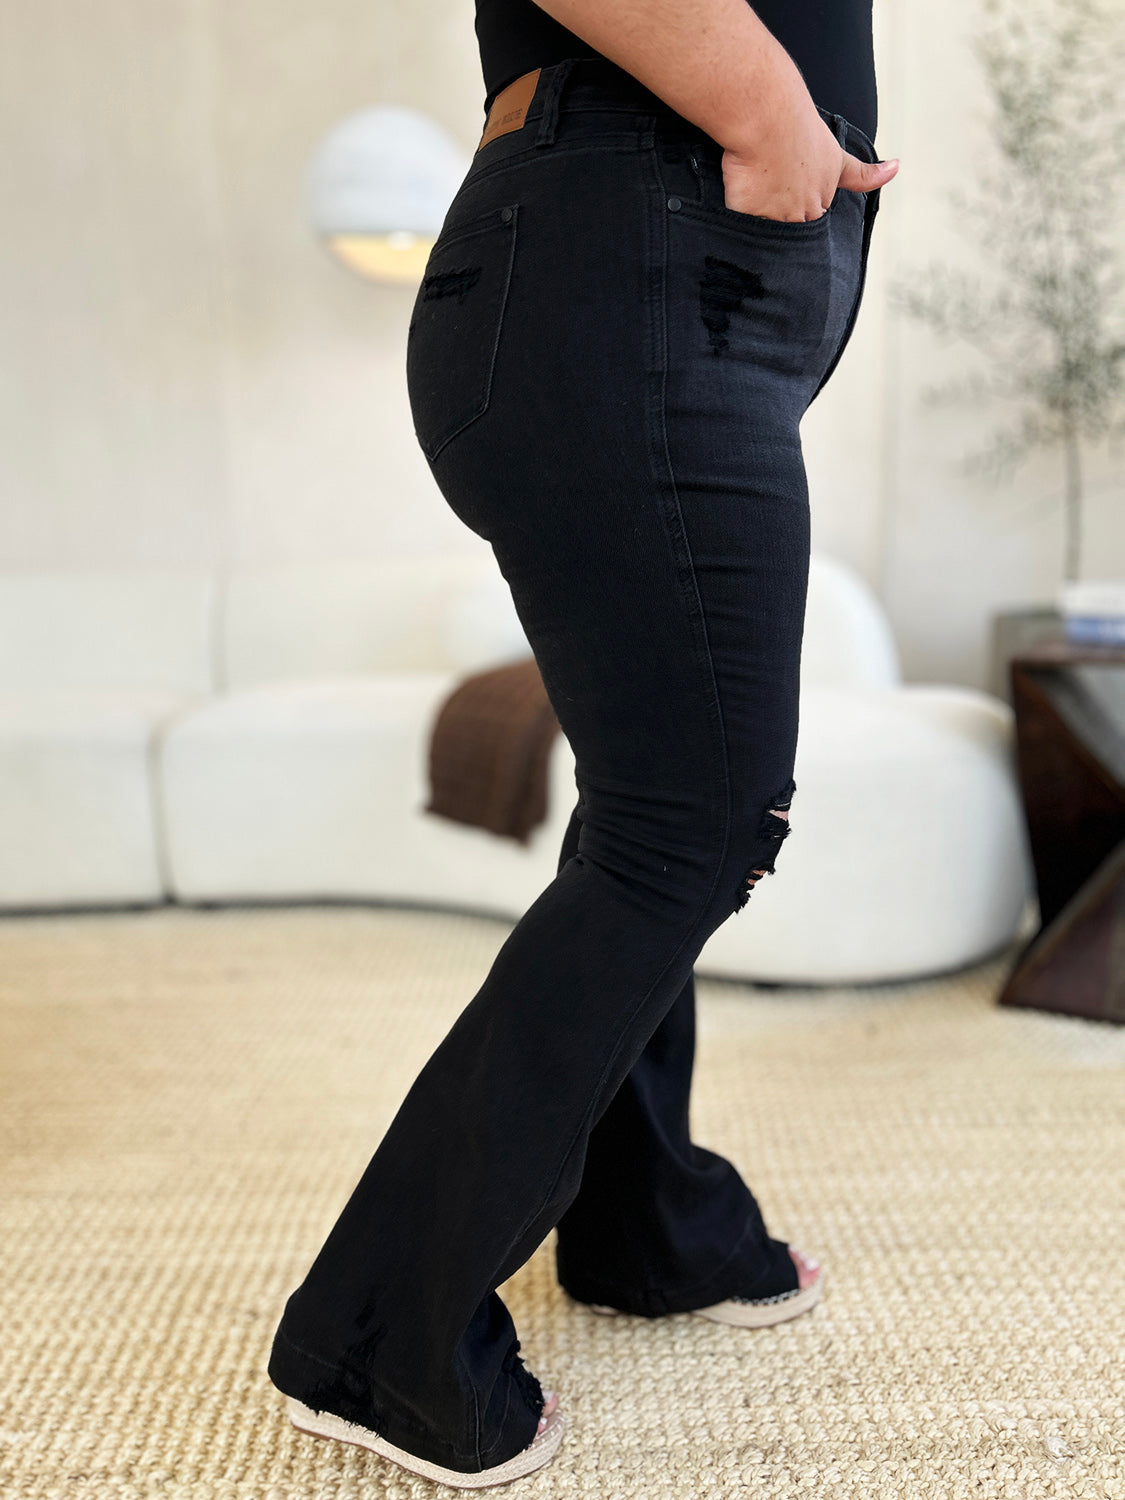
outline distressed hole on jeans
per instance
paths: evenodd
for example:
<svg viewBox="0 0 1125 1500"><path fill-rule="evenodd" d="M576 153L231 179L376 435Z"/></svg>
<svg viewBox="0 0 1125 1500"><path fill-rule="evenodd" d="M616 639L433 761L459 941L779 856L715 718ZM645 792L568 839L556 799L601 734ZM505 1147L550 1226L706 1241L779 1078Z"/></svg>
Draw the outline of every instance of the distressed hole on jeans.
<svg viewBox="0 0 1125 1500"><path fill-rule="evenodd" d="M478 283L481 273L481 266L460 268L425 276L423 280L423 300L455 296L462 301L467 293Z"/></svg>
<svg viewBox="0 0 1125 1500"><path fill-rule="evenodd" d="M736 911L744 908L757 881L763 875L776 873L775 862L777 852L791 831L787 813L795 790L795 783L791 781L764 815L758 829L758 836L769 843L770 851L767 861L761 866L755 866L744 878L738 893Z"/></svg>
<svg viewBox="0 0 1125 1500"><path fill-rule="evenodd" d="M741 308L744 299L760 299L766 295L761 278L757 273L712 255L707 255L705 259L706 273L700 280L700 306L702 320L707 330L712 353L721 354L728 346L727 334L732 314Z"/></svg>

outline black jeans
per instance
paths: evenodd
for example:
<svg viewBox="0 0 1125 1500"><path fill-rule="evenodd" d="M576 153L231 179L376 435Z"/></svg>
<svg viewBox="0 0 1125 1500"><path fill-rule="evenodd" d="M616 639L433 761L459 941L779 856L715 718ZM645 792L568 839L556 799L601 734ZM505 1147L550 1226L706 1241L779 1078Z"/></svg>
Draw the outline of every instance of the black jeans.
<svg viewBox="0 0 1125 1500"><path fill-rule="evenodd" d="M492 546L575 758L578 799L553 880L505 939L486 979L418 1076L302 1285L289 1299L273 1346L269 1375L284 1393L380 1432L400 1447L458 1471L500 1464L533 1440L542 1396L497 1289L558 1226L558 1280L573 1297L652 1316L795 1288L796 1269L733 1165L690 1141L688 1113L694 1042L693 963L710 933L747 903L757 870L772 872L792 794L810 520L798 421L838 359L858 309L876 197L843 190L816 221L783 224L725 208L719 145L612 64L593 60L544 68L524 125L479 149L449 211L420 288L408 339L407 376L418 441L453 512ZM872 143L841 117L824 114L842 144L864 160L877 160Z"/></svg>

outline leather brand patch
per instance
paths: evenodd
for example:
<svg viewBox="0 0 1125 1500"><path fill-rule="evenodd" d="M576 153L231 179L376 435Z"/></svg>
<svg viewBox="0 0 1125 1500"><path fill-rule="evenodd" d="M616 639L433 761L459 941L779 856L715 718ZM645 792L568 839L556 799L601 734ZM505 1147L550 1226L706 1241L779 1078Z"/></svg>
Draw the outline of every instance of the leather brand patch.
<svg viewBox="0 0 1125 1500"><path fill-rule="evenodd" d="M516 79L498 94L491 107L477 150L502 135L521 128L524 122L527 110L534 96L542 69L536 69Z"/></svg>

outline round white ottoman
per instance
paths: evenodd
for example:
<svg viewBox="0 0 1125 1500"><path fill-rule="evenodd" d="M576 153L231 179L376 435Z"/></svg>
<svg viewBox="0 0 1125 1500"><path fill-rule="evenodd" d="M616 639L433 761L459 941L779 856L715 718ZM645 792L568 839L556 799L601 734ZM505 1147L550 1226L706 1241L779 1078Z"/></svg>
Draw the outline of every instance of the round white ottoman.
<svg viewBox="0 0 1125 1500"><path fill-rule="evenodd" d="M747 904L712 935L696 960L698 974L784 983L856 983L927 976L977 963L1011 943L1025 923L1035 884L1014 761L1014 716L1005 701L971 688L901 683L892 687L814 686L802 690L790 836L778 856L776 874L760 878Z"/></svg>

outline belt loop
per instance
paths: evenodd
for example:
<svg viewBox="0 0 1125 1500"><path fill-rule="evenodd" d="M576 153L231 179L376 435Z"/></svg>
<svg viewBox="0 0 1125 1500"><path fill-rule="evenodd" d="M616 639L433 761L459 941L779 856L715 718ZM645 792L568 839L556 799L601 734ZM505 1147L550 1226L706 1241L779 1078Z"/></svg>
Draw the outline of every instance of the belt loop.
<svg viewBox="0 0 1125 1500"><path fill-rule="evenodd" d="M568 58L563 60L554 66L544 97L542 114L535 142L536 147L553 145L555 141L559 116L559 109L562 92L577 58Z"/></svg>

